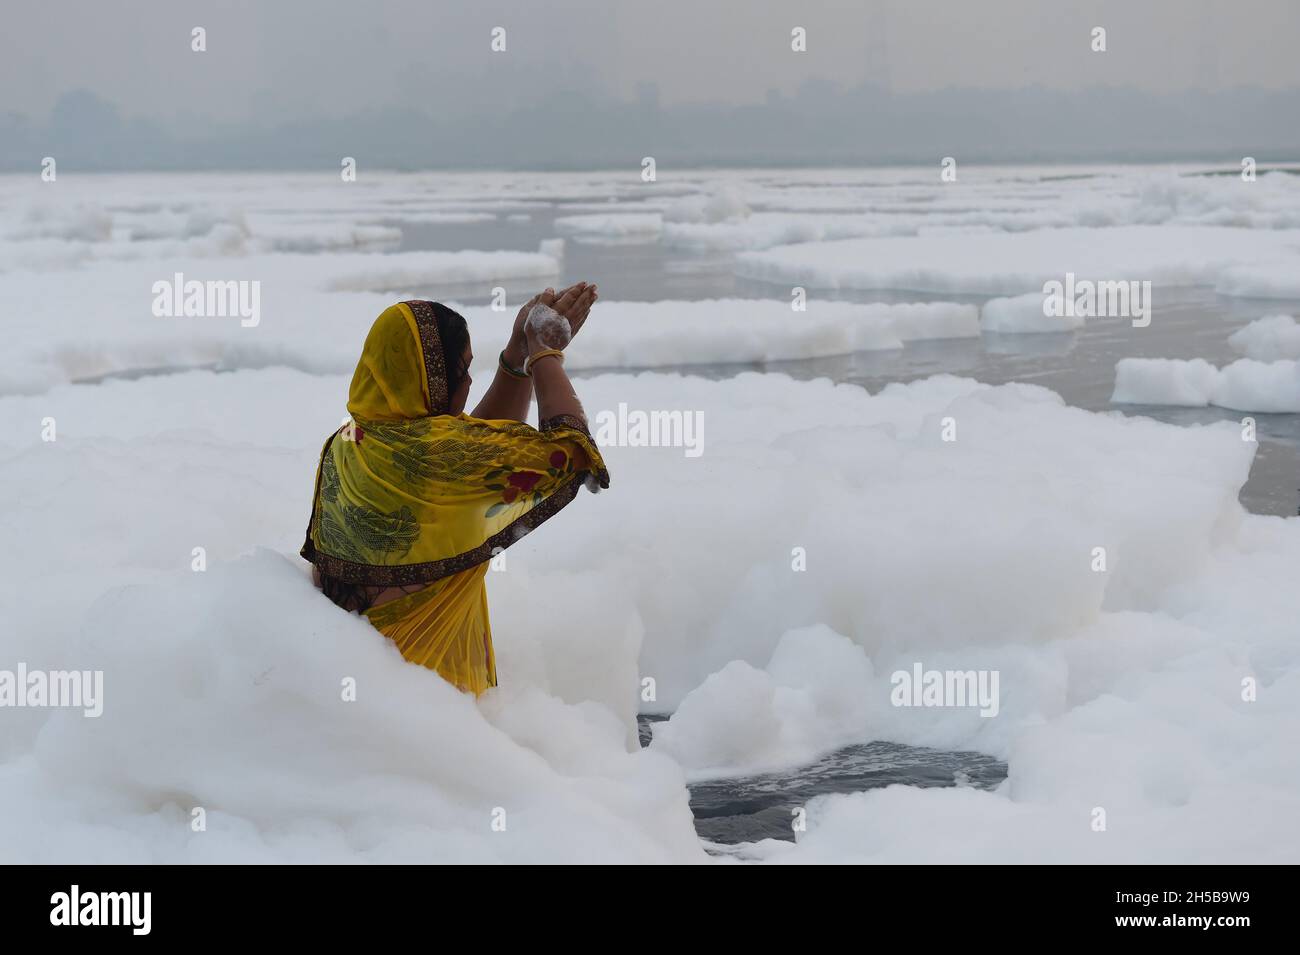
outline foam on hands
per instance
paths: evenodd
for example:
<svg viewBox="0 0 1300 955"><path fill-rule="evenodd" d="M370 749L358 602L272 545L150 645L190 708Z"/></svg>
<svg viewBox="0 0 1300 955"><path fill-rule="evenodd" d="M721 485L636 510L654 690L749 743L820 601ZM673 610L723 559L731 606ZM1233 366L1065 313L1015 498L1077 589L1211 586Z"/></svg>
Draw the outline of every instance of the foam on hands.
<svg viewBox="0 0 1300 955"><path fill-rule="evenodd" d="M531 331L542 344L549 348L562 349L568 345L572 335L571 327L567 319L545 304L539 302L533 306L525 320L525 331Z"/></svg>

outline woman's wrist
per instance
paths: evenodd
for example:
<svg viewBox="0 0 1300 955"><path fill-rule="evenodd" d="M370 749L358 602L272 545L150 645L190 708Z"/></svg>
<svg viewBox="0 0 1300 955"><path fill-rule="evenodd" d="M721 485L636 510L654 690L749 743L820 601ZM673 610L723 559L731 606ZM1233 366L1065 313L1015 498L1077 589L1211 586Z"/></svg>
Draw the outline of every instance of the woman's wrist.
<svg viewBox="0 0 1300 955"><path fill-rule="evenodd" d="M513 335L502 353L506 362L514 368L522 369L529 353L528 341L522 336Z"/></svg>
<svg viewBox="0 0 1300 955"><path fill-rule="evenodd" d="M564 357L562 349L550 348L532 349L523 369L527 374L531 375L533 366L541 359L550 358L555 358L562 366Z"/></svg>
<svg viewBox="0 0 1300 955"><path fill-rule="evenodd" d="M504 350L499 354L499 366L502 371L512 378L521 379L526 379L529 377L523 366L516 366L509 361Z"/></svg>

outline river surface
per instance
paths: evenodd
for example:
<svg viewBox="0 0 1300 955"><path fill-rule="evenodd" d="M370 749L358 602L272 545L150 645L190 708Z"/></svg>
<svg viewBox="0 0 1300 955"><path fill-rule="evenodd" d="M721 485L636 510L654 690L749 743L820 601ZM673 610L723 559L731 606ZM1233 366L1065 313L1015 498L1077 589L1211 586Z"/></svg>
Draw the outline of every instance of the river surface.
<svg viewBox="0 0 1300 955"><path fill-rule="evenodd" d="M1069 404L1092 411L1144 415L1184 427L1222 420L1240 421L1243 414L1216 408L1178 408L1112 404L1116 362L1123 357L1203 358L1219 366L1239 357L1226 344L1229 334L1260 316L1282 313L1300 315L1300 302L1219 297L1210 287L1154 287L1151 325L1136 329L1126 319L1095 319L1074 333L1010 335L910 343L906 348L796 361L656 367L720 379L748 370L780 372L802 380L821 377L858 384L874 393L885 385L946 373L995 384L1013 381L1038 384L1057 392ZM866 739L784 772L697 782L689 786L697 832L714 850L767 838L793 840L792 811L818 795L857 792L891 785L996 787L1007 775L1007 765L985 754L934 750ZM734 276L730 254L700 254L666 248L658 242L581 242L569 239L558 286L582 280L597 282L604 299L642 301L726 298L789 298L789 288ZM1240 499L1249 510L1262 514L1295 515L1300 504L1300 415L1256 414L1259 451ZM535 252L541 240L554 237L553 218L565 214L560 203L556 210L524 209L530 220L443 225L400 223L405 235L400 250L516 249ZM906 292L809 291L810 297L859 302L956 301L982 305L984 297ZM488 304L479 286L474 289L438 289L439 294L471 305ZM646 745L661 714L644 714L640 720L642 744ZM531 285L504 283L512 302L537 291Z"/></svg>

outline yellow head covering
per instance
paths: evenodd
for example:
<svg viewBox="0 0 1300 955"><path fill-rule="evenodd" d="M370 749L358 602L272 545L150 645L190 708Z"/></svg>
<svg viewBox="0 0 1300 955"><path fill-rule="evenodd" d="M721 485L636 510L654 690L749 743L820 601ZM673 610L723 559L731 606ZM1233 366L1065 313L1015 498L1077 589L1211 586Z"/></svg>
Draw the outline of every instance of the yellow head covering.
<svg viewBox="0 0 1300 955"><path fill-rule="evenodd" d="M385 310L374 323L368 335L350 387L348 409L354 417L375 421L407 420L448 413L447 379L443 352L433 302L402 302Z"/></svg>
<svg viewBox="0 0 1300 955"><path fill-rule="evenodd" d="M435 581L483 562L564 508L584 482L593 491L609 486L609 478L601 454L580 420L565 415L542 422L540 431L518 421L478 419L465 414L449 415L445 363L432 302L403 302L385 310L371 328L350 387L348 409L354 419L327 440L321 456L311 518L302 554L325 574L348 583L395 586Z"/></svg>

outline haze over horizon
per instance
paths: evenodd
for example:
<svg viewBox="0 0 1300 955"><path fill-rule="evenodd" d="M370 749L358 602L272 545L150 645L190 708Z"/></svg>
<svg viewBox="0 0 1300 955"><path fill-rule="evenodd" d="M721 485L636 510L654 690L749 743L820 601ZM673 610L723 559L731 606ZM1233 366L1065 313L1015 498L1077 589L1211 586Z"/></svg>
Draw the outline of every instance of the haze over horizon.
<svg viewBox="0 0 1300 955"><path fill-rule="evenodd" d="M678 165L808 165L935 161L948 154L967 161L1236 160L1250 154L1263 163L1288 161L1300 153L1300 62L1292 48L1300 29L1300 6L1279 0L1214 3L1189 15L1186 3L1163 0L1134 5L1106 0L1056 7L1025 0L993 0L973 8L925 0L886 0L867 9L846 0L821 0L796 7L770 0L702 5L676 0L602 7L587 0L559 0L542 10L505 3L426 5L403 0L328 7L295 0L272 5L138 2L134 18L84 0L12 9L0 48L0 170L31 170L52 154L68 169L265 169L337 167L340 156L355 156L362 168L586 168L638 164L643 155ZM1107 29L1105 53L1090 49L1094 25ZM791 50L793 28L806 29L807 52ZM192 28L206 30L206 51L191 50ZM490 49L495 27L505 28L505 52Z"/></svg>

